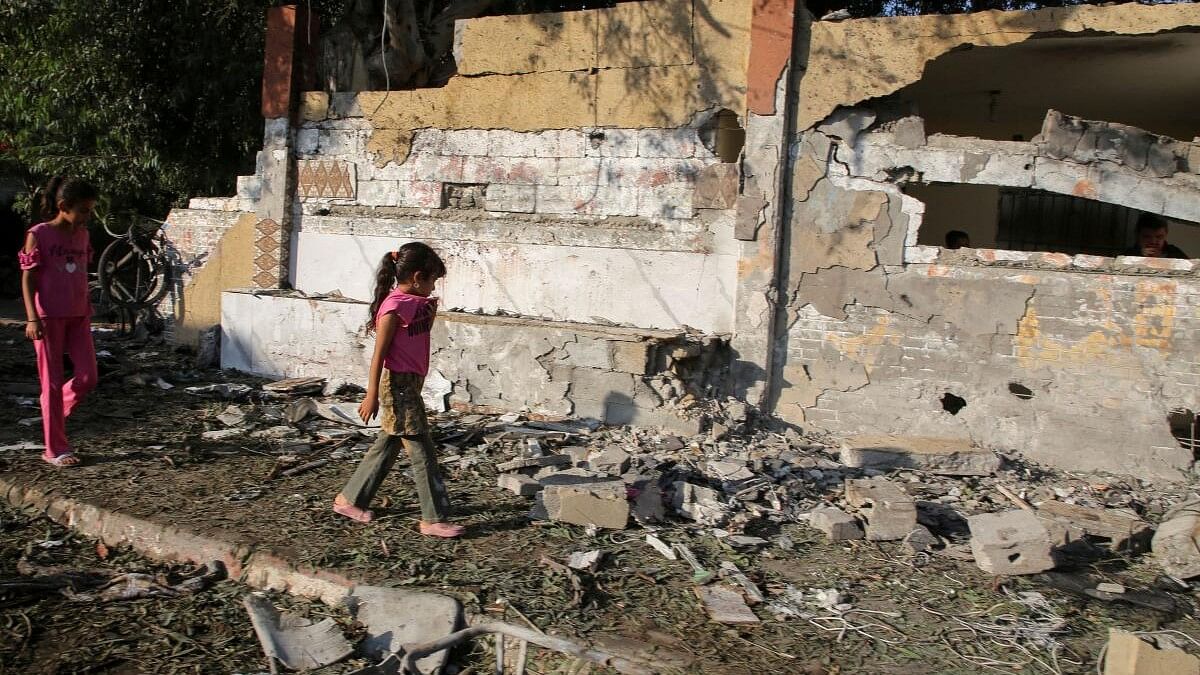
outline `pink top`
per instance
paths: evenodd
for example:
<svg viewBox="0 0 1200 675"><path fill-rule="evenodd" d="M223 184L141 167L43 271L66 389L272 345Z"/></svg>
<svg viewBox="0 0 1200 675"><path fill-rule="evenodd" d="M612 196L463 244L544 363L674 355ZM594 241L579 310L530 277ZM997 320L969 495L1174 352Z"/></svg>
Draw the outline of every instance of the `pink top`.
<svg viewBox="0 0 1200 675"><path fill-rule="evenodd" d="M34 248L29 252L21 251L18 255L21 270L38 269L34 291L35 306L38 316L46 318L60 318L90 316L92 312L88 289L88 266L92 253L87 228L78 228L69 232L44 222L30 228L29 233L34 236Z"/></svg>
<svg viewBox="0 0 1200 675"><path fill-rule="evenodd" d="M384 366L393 372L412 373L424 376L428 373L430 349L430 335L437 308L437 300L393 290L383 301L376 315L377 324L388 312L394 314L400 319L400 325L395 332L384 358Z"/></svg>

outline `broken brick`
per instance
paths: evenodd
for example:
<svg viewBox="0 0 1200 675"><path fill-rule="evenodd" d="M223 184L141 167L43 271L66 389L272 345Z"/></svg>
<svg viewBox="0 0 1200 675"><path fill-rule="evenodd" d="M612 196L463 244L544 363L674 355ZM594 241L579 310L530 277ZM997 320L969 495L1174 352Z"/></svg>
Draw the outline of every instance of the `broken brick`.
<svg viewBox="0 0 1200 675"><path fill-rule="evenodd" d="M1056 564L1051 536L1041 521L1031 512L1021 509L1004 512L978 514L967 518L971 534L971 546L977 566L987 572L997 575L1011 575L1032 574L1052 569Z"/></svg>
<svg viewBox="0 0 1200 675"><path fill-rule="evenodd" d="M867 523L866 532L866 539L873 541L886 541L901 540L913 530L917 523L916 503L898 484L882 479L853 479L846 482L846 501L862 514Z"/></svg>

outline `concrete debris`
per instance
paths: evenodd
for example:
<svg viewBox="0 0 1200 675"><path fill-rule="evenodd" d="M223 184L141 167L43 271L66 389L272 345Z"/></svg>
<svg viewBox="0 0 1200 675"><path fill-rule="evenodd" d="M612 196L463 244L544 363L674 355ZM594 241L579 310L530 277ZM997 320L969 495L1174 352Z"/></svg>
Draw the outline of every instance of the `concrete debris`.
<svg viewBox="0 0 1200 675"><path fill-rule="evenodd" d="M356 404L336 404L318 403L315 411L317 415L324 419L342 424L371 429L376 429L380 427L380 417L376 416L371 422L365 423L359 417Z"/></svg>
<svg viewBox="0 0 1200 675"><path fill-rule="evenodd" d="M1096 585L1095 590L1102 593L1120 594L1124 594L1126 590L1125 585L1108 582L1103 582Z"/></svg>
<svg viewBox="0 0 1200 675"><path fill-rule="evenodd" d="M612 529L624 529L627 525L629 517L629 504L626 498L626 488L623 482L609 482L605 483L589 483L573 485L547 485L538 496L550 520L580 525L594 525L601 528Z"/></svg>
<svg viewBox="0 0 1200 675"><path fill-rule="evenodd" d="M1109 548L1118 552L1141 553L1149 550L1153 531L1150 525L1135 515L1117 509L1093 508L1056 501L1047 501L1038 505L1036 513L1047 525L1052 534L1058 534L1061 530L1066 543L1087 537L1105 540Z"/></svg>
<svg viewBox="0 0 1200 675"><path fill-rule="evenodd" d="M751 479L756 475L743 464L736 462L712 460L708 462L706 475L716 480L723 481L741 481Z"/></svg>
<svg viewBox="0 0 1200 675"><path fill-rule="evenodd" d="M373 658L380 658L391 652L402 652L410 645L434 640L457 630L462 622L462 608L457 600L446 595L387 587L357 586L347 599L357 620L366 627L366 635L360 647L363 652ZM441 672L445 665L448 652L443 650L421 658L416 664L421 674Z"/></svg>
<svg viewBox="0 0 1200 675"><path fill-rule="evenodd" d="M708 586L697 586L694 590L697 596L702 602L711 619L719 623L738 625L759 623L760 621L743 599L742 593L737 589L722 585L712 585Z"/></svg>
<svg viewBox="0 0 1200 675"><path fill-rule="evenodd" d="M22 442L0 446L0 452L9 451L31 451L35 450L40 451L45 449L45 445L25 441L27 442Z"/></svg>
<svg viewBox="0 0 1200 675"><path fill-rule="evenodd" d="M337 378L333 378L326 383L321 393L325 397L330 397L339 395L348 389L350 385L345 379Z"/></svg>
<svg viewBox="0 0 1200 675"><path fill-rule="evenodd" d="M235 427L240 426L246 422L246 413L237 406L231 405L226 408L224 412L217 416L217 420L228 427Z"/></svg>
<svg viewBox="0 0 1200 675"><path fill-rule="evenodd" d="M262 385L262 390L272 395L285 396L296 396L310 394L320 394L324 389L327 379L316 377L299 377L290 378Z"/></svg>
<svg viewBox="0 0 1200 675"><path fill-rule="evenodd" d="M200 435L203 440L215 441L219 441L243 435L246 429L236 428L230 429L215 430L204 432Z"/></svg>
<svg viewBox="0 0 1200 675"><path fill-rule="evenodd" d="M678 558L674 550L659 538L652 534L646 534L645 542L669 560L677 560Z"/></svg>
<svg viewBox="0 0 1200 675"><path fill-rule="evenodd" d="M847 466L866 469L889 470L894 469L915 469L937 474L967 476L987 476L997 471L1001 465L1000 458L993 452L975 447L970 439L958 439L864 435L849 438L843 444L840 456L842 462Z"/></svg>
<svg viewBox="0 0 1200 675"><path fill-rule="evenodd" d="M1109 637L1104 656L1104 675L1200 675L1200 659L1177 648L1157 648L1133 633L1110 627Z"/></svg>
<svg viewBox="0 0 1200 675"><path fill-rule="evenodd" d="M1194 500L1177 506L1159 526L1152 540L1152 551L1154 556L1168 574L1179 579L1189 579L1200 575L1200 500Z"/></svg>
<svg viewBox="0 0 1200 675"><path fill-rule="evenodd" d="M212 396L225 399L239 399L247 397L253 390L250 386L238 383L221 383L219 384L213 384L188 387L184 391L189 394L200 396Z"/></svg>
<svg viewBox="0 0 1200 675"><path fill-rule="evenodd" d="M313 398L304 397L289 402L284 408L284 418L290 424L296 424L317 411L317 403Z"/></svg>
<svg viewBox="0 0 1200 675"><path fill-rule="evenodd" d="M293 614L278 612L268 599L258 594L249 594L242 599L249 614L254 630L267 657L277 661L292 670L309 670L326 666L338 662L353 653L353 648L343 635L339 626L331 617L314 624L305 618Z"/></svg>
<svg viewBox="0 0 1200 675"><path fill-rule="evenodd" d="M738 586L742 591L745 601L751 606L763 603L765 598L756 584L755 584L733 563L729 561L722 561L720 564L720 573L722 577L729 580Z"/></svg>
<svg viewBox="0 0 1200 675"><path fill-rule="evenodd" d="M1052 569L1056 564L1051 536L1041 521L1033 514L1023 509L1002 512L979 514L967 518L971 534L971 547L977 566L986 572L997 575L1014 575L1033 574Z"/></svg>
<svg viewBox="0 0 1200 675"><path fill-rule="evenodd" d="M595 570L604 554L603 551L597 550L582 552L574 552L568 557L567 566L573 569L584 571L591 571Z"/></svg>
<svg viewBox="0 0 1200 675"><path fill-rule="evenodd" d="M621 475L629 470L631 459L630 454L617 446L610 446L601 451L590 454L586 460L590 469L611 475Z"/></svg>
<svg viewBox="0 0 1200 675"><path fill-rule="evenodd" d="M713 489L686 482L680 481L674 484L673 508L681 515L690 519L706 525L718 526L724 523L728 518L727 506L721 501L719 493Z"/></svg>
<svg viewBox="0 0 1200 675"><path fill-rule="evenodd" d="M858 522L854 517L835 507L821 507L810 512L808 521L810 525L824 533L830 541L841 541L863 539L864 533Z"/></svg>
<svg viewBox="0 0 1200 675"><path fill-rule="evenodd" d="M926 552L938 546L940 542L936 536L929 531L925 526L919 524L903 539L903 543L910 548L913 553L921 553Z"/></svg>
<svg viewBox="0 0 1200 675"><path fill-rule="evenodd" d="M572 464L572 460L570 455L561 454L559 455L548 455L536 457L532 457L520 458L505 462L496 465L497 470L503 472L510 472L528 468L555 466L562 466Z"/></svg>
<svg viewBox="0 0 1200 675"><path fill-rule="evenodd" d="M542 489L542 484L533 478L524 474L514 473L503 473L498 476L497 484L501 488L506 489L516 495L530 497L537 495Z"/></svg>
<svg viewBox="0 0 1200 675"><path fill-rule="evenodd" d="M859 510L866 521L866 539L873 541L886 541L901 540L911 532L917 524L917 515L915 501L898 484L884 479L854 479L846 482L846 500L849 505Z"/></svg>

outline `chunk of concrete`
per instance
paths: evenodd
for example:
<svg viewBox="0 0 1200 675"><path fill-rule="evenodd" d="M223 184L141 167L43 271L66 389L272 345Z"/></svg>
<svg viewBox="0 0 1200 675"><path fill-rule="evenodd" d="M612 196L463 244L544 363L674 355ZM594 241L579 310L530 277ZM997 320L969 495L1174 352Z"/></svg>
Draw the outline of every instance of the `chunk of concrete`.
<svg viewBox="0 0 1200 675"><path fill-rule="evenodd" d="M1200 659L1176 648L1159 649L1141 639L1136 634L1110 627L1110 638L1105 652L1104 675L1200 675Z"/></svg>
<svg viewBox="0 0 1200 675"><path fill-rule="evenodd" d="M323 667L341 660L353 653L353 648L343 635L337 624L330 618L314 623L303 617L286 612L280 613L266 597L253 594L243 597L243 603L250 617L253 628L267 656L280 662L291 670L309 670Z"/></svg>
<svg viewBox="0 0 1200 675"><path fill-rule="evenodd" d="M875 112L865 108L839 108L827 117L824 122L817 126L817 130L826 135L842 139L848 146L853 146L858 135L872 125L876 118Z"/></svg>
<svg viewBox="0 0 1200 675"><path fill-rule="evenodd" d="M455 598L439 594L386 587L356 586L350 596L356 619L366 627L366 637L362 643L362 650L369 656L377 659L391 652L401 652L405 646L431 641L457 631L462 621L462 607ZM439 672L444 668L448 652L444 650L419 660L417 665L422 674Z"/></svg>
<svg viewBox="0 0 1200 675"><path fill-rule="evenodd" d="M568 465L572 463L571 455L561 454L534 457L520 458L505 462L496 465L497 470L503 472L516 471L525 468Z"/></svg>
<svg viewBox="0 0 1200 675"><path fill-rule="evenodd" d="M841 462L850 467L885 470L896 469L915 469L943 475L979 476L991 475L1000 468L1001 460L994 452L976 447L967 439L871 435L862 435L849 438L843 443L840 453Z"/></svg>
<svg viewBox="0 0 1200 675"><path fill-rule="evenodd" d="M1192 510L1184 510L1160 524L1152 540L1152 551L1154 556L1168 574L1180 579L1189 579L1200 575L1200 512Z"/></svg>
<svg viewBox="0 0 1200 675"><path fill-rule="evenodd" d="M927 139L923 119L918 116L909 116L896 121L893 126L893 140L895 144L908 149L917 149L926 145Z"/></svg>
<svg viewBox="0 0 1200 675"><path fill-rule="evenodd" d="M733 588L718 584L709 586L698 586L693 590L703 603L711 619L717 622L727 624L754 624L760 621L744 600L742 592Z"/></svg>
<svg viewBox="0 0 1200 675"><path fill-rule="evenodd" d="M809 515L809 524L824 533L830 541L858 540L864 538L864 533L858 522L854 517L835 507L821 507L812 510Z"/></svg>
<svg viewBox="0 0 1200 675"><path fill-rule="evenodd" d="M503 473L498 476L498 486L520 496L535 496L543 487L540 482L529 476L517 473Z"/></svg>
<svg viewBox="0 0 1200 675"><path fill-rule="evenodd" d="M589 469L611 475L621 475L628 471L631 463L631 457L629 453L617 446L609 446L603 450L589 454L587 460Z"/></svg>
<svg viewBox="0 0 1200 675"><path fill-rule="evenodd" d="M634 500L634 518L641 524L650 524L663 522L666 518L666 513L663 501L663 493L657 482L650 480L635 482L634 487L638 492Z"/></svg>
<svg viewBox="0 0 1200 675"><path fill-rule="evenodd" d="M555 521L581 525L592 525L608 529L623 529L627 526L629 515L629 504L626 498L626 486L620 481L574 485L547 485L541 493L542 502L548 518Z"/></svg>
<svg viewBox="0 0 1200 675"><path fill-rule="evenodd" d="M1086 536L1107 539L1109 548L1115 551L1125 551L1133 553L1142 553L1149 549L1153 531L1150 525L1135 515L1114 509L1090 508L1052 500L1040 504L1036 513L1046 523L1053 536L1057 534L1057 527L1065 530L1065 543L1081 539Z"/></svg>
<svg viewBox="0 0 1200 675"><path fill-rule="evenodd" d="M746 480L754 477L754 473L751 471L741 462L724 461L712 460L707 463L705 474L711 478L722 481L737 481Z"/></svg>
<svg viewBox="0 0 1200 675"><path fill-rule="evenodd" d="M866 521L866 539L873 541L888 541L901 540L913 530L917 523L917 514L915 502L898 484L884 479L853 479L846 482L846 500L849 505L859 510Z"/></svg>
<svg viewBox="0 0 1200 675"><path fill-rule="evenodd" d="M674 493L672 505L677 512L690 519L707 525L718 525L724 522L728 516L726 506L721 500L718 492L709 488L678 480L674 485Z"/></svg>
<svg viewBox="0 0 1200 675"><path fill-rule="evenodd" d="M971 546L977 566L987 572L997 575L1012 575L1033 574L1052 569L1056 564L1051 536L1040 519L1031 512L1021 509L1004 512L978 514L967 518L971 534Z"/></svg>

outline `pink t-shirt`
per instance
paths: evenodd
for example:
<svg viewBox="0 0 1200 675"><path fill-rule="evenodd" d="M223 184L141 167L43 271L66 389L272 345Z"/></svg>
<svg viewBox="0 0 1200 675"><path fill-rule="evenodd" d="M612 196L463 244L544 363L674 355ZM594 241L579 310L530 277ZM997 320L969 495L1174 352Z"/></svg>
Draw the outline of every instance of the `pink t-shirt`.
<svg viewBox="0 0 1200 675"><path fill-rule="evenodd" d="M376 315L377 324L389 312L399 317L400 323L385 354L384 366L393 372L412 373L424 376L428 373L430 349L430 335L437 307L436 300L395 290L385 298Z"/></svg>
<svg viewBox="0 0 1200 675"><path fill-rule="evenodd" d="M37 315L46 318L60 318L90 316L92 312L88 289L88 263L92 256L89 234L86 228L78 228L69 232L45 222L31 227L29 233L34 236L35 246L30 252L21 251L18 255L21 269L26 270L37 269L34 298Z"/></svg>

